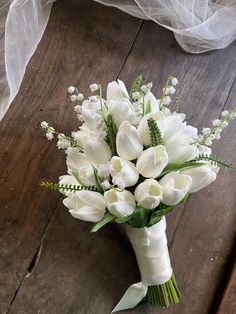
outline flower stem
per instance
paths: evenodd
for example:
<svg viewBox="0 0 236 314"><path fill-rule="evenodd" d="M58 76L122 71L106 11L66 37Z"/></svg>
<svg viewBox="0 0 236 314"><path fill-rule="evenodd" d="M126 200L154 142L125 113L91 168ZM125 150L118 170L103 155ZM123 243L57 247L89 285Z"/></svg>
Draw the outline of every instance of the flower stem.
<svg viewBox="0 0 236 314"><path fill-rule="evenodd" d="M162 308L166 308L171 304L175 304L179 303L179 302L181 295L178 289L174 275L173 273L171 277L166 283L160 284L162 285L150 286L148 288L146 299L147 303L154 305L158 305L162 307Z"/></svg>

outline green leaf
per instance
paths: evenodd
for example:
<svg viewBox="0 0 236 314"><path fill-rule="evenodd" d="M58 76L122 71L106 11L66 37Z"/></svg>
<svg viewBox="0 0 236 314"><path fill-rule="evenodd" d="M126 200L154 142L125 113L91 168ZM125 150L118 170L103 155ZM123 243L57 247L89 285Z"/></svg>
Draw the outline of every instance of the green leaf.
<svg viewBox="0 0 236 314"><path fill-rule="evenodd" d="M77 172L76 171L72 171L73 176L74 176L78 183L82 186L86 186L80 179L80 178Z"/></svg>
<svg viewBox="0 0 236 314"><path fill-rule="evenodd" d="M142 82L142 75L139 75L134 81L132 84L131 88L130 89L130 97L133 101L133 96L132 98L133 93L138 92L139 92Z"/></svg>
<svg viewBox="0 0 236 314"><path fill-rule="evenodd" d="M148 226L149 222L152 212L150 209L148 209L141 207L137 206L139 207L136 207L133 214L132 215L131 219L129 219L128 223L133 227L139 228L143 227Z"/></svg>
<svg viewBox="0 0 236 314"><path fill-rule="evenodd" d="M106 131L107 135L106 137L106 141L110 147L112 152L112 155L116 155L117 154L116 149L116 135L118 131L118 129L114 119L111 113L109 113L107 117L105 122L106 126Z"/></svg>
<svg viewBox="0 0 236 314"><path fill-rule="evenodd" d="M145 115L151 113L152 109L151 107L151 103L150 100L149 100L146 107L145 114L144 112Z"/></svg>
<svg viewBox="0 0 236 314"><path fill-rule="evenodd" d="M184 198L183 198L179 204L185 204L187 201L191 194L192 193L187 193Z"/></svg>
<svg viewBox="0 0 236 314"><path fill-rule="evenodd" d="M209 156L205 154L200 154L196 159L195 157L195 161L201 160L205 160L210 162L212 164L210 165L217 166L223 166L227 168L232 168L234 167L230 164L229 164L220 158L216 156Z"/></svg>
<svg viewBox="0 0 236 314"><path fill-rule="evenodd" d="M190 162L192 161L180 164L169 164L165 167L163 171L159 177L160 178L169 173L169 172L176 171L184 169L194 168L196 167L200 167L204 165L205 165L205 163L195 162Z"/></svg>
<svg viewBox="0 0 236 314"><path fill-rule="evenodd" d="M93 170L96 184L98 192L101 192L99 193L104 194L104 191L101 185L99 177L97 173L97 169L94 167L93 166Z"/></svg>
<svg viewBox="0 0 236 314"><path fill-rule="evenodd" d="M155 212L151 215L150 221L148 226L150 226L154 225L160 221L162 217L168 214L174 207L175 206L170 206L164 205L168 207L163 208L165 209L160 209Z"/></svg>
<svg viewBox="0 0 236 314"><path fill-rule="evenodd" d="M114 220L118 223L124 223L128 221L132 218L133 214L125 217L118 217Z"/></svg>
<svg viewBox="0 0 236 314"><path fill-rule="evenodd" d="M91 230L91 233L93 233L97 231L103 227L105 225L111 222L114 222L116 217L109 212L107 212L101 220L95 224L93 226Z"/></svg>

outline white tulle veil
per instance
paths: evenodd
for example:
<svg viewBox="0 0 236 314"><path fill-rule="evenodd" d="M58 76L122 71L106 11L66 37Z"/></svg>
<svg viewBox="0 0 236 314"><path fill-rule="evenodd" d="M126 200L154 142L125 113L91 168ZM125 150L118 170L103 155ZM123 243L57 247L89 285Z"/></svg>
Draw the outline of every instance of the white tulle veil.
<svg viewBox="0 0 236 314"><path fill-rule="evenodd" d="M224 48L230 44L236 37L236 0L218 0L214 1L206 0L119 0L115 1L103 0L94 0L103 4L116 7L136 17L143 19L149 19L172 31L179 45L186 51L190 53L202 53L211 50ZM43 34L49 18L53 0L13 0L9 6L10 0L2 0L2 4L0 4L1 16L7 16L6 23L4 17L1 22L0 27L1 32L0 43L1 90L4 91L1 95L0 104L0 120L1 120L18 91L27 65L30 58L34 52ZM9 85L9 93L5 87ZM5 26L5 39L4 36L4 24ZM4 47L5 49L5 60L4 57Z"/></svg>

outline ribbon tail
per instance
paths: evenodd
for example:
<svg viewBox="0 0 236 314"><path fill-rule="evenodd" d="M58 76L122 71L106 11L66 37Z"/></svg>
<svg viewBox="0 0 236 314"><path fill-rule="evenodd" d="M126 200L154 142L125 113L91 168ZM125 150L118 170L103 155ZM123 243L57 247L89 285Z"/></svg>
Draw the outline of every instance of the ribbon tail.
<svg viewBox="0 0 236 314"><path fill-rule="evenodd" d="M146 296L148 287L142 282L140 282L130 286L125 293L122 298L113 310L112 313L119 311L124 310L135 307L142 299Z"/></svg>

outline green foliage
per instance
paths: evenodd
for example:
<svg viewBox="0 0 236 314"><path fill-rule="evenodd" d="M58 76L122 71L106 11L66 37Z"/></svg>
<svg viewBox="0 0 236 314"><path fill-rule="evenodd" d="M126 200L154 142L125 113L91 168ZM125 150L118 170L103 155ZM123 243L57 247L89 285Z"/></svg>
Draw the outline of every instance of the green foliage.
<svg viewBox="0 0 236 314"><path fill-rule="evenodd" d="M153 118L149 118L147 121L149 129L151 141L151 146L153 147L162 144L163 142L161 133L156 123L156 122Z"/></svg>
<svg viewBox="0 0 236 314"><path fill-rule="evenodd" d="M167 215L174 207L175 206L170 206L162 204L161 203L160 209L156 211L153 213L152 213L148 226L151 226L159 222L163 216Z"/></svg>
<svg viewBox="0 0 236 314"><path fill-rule="evenodd" d="M105 225L111 222L114 222L116 218L116 217L109 212L107 212L101 220L95 224L93 226L91 230L91 233L93 233L97 231L103 227Z"/></svg>
<svg viewBox="0 0 236 314"><path fill-rule="evenodd" d="M60 184L46 181L42 181L40 184L41 187L44 187L52 190L56 190L69 191L74 192L82 190L96 191L97 190L95 186L85 186L69 184Z"/></svg>
<svg viewBox="0 0 236 314"><path fill-rule="evenodd" d="M151 113L152 109L151 107L151 103L150 100L149 100L146 107L144 114L145 115Z"/></svg>
<svg viewBox="0 0 236 314"><path fill-rule="evenodd" d="M94 167L93 166L94 178L95 176L96 187L99 193L100 192L102 194L104 194L104 190L102 186L101 185L100 179L97 173L97 169Z"/></svg>
<svg viewBox="0 0 236 314"><path fill-rule="evenodd" d="M116 136L118 129L114 119L112 115L112 114L109 113L107 117L105 122L106 126L106 133L107 131L106 141L110 147L113 155L116 155Z"/></svg>
<svg viewBox="0 0 236 314"><path fill-rule="evenodd" d="M187 162L179 164L174 164L176 163L169 164L165 167L163 171L159 177L159 179L170 172L177 171L184 169L187 169L191 168L200 167L206 164L204 163L192 161L188 161L190 162Z"/></svg>
<svg viewBox="0 0 236 314"><path fill-rule="evenodd" d="M134 100L132 95L134 94L132 93L139 92L142 82L142 75L139 75L134 81L132 84L131 89L130 87L130 92L129 94L132 101Z"/></svg>
<svg viewBox="0 0 236 314"><path fill-rule="evenodd" d="M205 154L201 154L194 160L196 161L200 160L198 161L204 160L208 161L212 164L210 165L217 166L223 166L227 168L232 168L234 167L230 164L229 164L220 158L216 156L209 156Z"/></svg>
<svg viewBox="0 0 236 314"><path fill-rule="evenodd" d="M180 112L181 108L181 101L179 93L177 93L176 96L175 100L176 104L176 106L175 110L178 114Z"/></svg>
<svg viewBox="0 0 236 314"><path fill-rule="evenodd" d="M132 226L132 227L141 228L147 226L148 226L152 212L150 209L147 209L139 206L135 208L134 213L130 216L132 217L128 220L128 224Z"/></svg>

